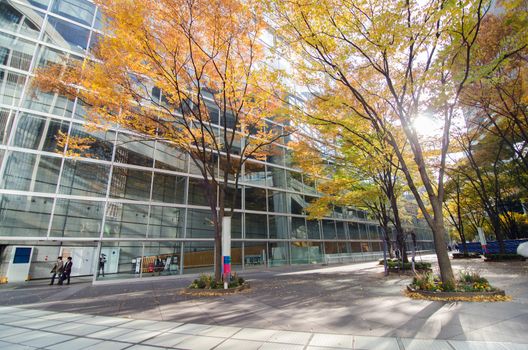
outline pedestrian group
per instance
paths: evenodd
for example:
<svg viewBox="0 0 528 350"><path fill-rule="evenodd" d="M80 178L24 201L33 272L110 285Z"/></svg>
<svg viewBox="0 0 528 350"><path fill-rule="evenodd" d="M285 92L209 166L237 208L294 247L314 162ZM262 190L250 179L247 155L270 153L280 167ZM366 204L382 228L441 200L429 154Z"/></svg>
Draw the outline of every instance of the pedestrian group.
<svg viewBox="0 0 528 350"><path fill-rule="evenodd" d="M53 285L55 280L56 276L58 276L58 285L62 285L65 280L67 280L67 284L70 285L70 276L72 268L73 263L72 262L72 257L68 257L66 263L63 263L62 256L59 256L53 267L51 271L52 275L49 285Z"/></svg>

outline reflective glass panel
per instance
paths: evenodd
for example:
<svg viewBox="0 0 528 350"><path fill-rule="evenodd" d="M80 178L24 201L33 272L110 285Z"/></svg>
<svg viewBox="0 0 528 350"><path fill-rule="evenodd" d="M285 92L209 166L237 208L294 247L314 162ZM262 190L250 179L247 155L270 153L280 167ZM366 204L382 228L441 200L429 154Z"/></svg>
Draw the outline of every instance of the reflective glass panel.
<svg viewBox="0 0 528 350"><path fill-rule="evenodd" d="M91 27L95 9L95 5L85 0L54 0L51 10L52 12L61 16L80 23Z"/></svg>
<svg viewBox="0 0 528 350"><path fill-rule="evenodd" d="M61 47L65 47L71 49L72 51L83 52L87 47L89 34L89 30L76 25L54 17L48 17L48 22L44 36L45 41Z"/></svg>
<svg viewBox="0 0 528 350"><path fill-rule="evenodd" d="M127 168L114 166L112 174L112 179L110 193L111 198L120 198L137 200L148 201L150 198L151 178L152 174L150 171L146 171Z"/></svg>
<svg viewBox="0 0 528 350"><path fill-rule="evenodd" d="M245 231L246 238L253 239L266 239L268 235L267 230L267 215L251 214L245 213L245 225L246 233Z"/></svg>
<svg viewBox="0 0 528 350"><path fill-rule="evenodd" d="M90 162L84 162L79 159L66 159L61 179L60 193L66 194L86 196L106 196L108 177L110 170L110 165L98 164Z"/></svg>
<svg viewBox="0 0 528 350"><path fill-rule="evenodd" d="M207 195L204 182L202 179L193 178L189 178L188 204L194 205L209 206L208 202Z"/></svg>
<svg viewBox="0 0 528 350"><path fill-rule="evenodd" d="M118 137L115 161L121 163L136 165L147 167L152 167L153 163L154 141L143 140L126 134L119 133Z"/></svg>
<svg viewBox="0 0 528 350"><path fill-rule="evenodd" d="M0 195L0 228L1 226L0 235L6 236L41 237L45 237L47 233L53 201L53 198L10 195Z"/></svg>
<svg viewBox="0 0 528 350"><path fill-rule="evenodd" d="M308 237L307 229L305 220L304 218L292 217L291 220L292 223L291 228L291 238L294 239L307 239Z"/></svg>
<svg viewBox="0 0 528 350"><path fill-rule="evenodd" d="M43 21L44 14L37 10L15 3L5 0L0 0L0 27L6 30L33 38L37 38Z"/></svg>
<svg viewBox="0 0 528 350"><path fill-rule="evenodd" d="M245 189L245 209L247 210L266 211L266 203L267 201L266 190L262 188L258 188L246 186Z"/></svg>
<svg viewBox="0 0 528 350"><path fill-rule="evenodd" d="M57 145L58 137L60 131L65 134L68 132L69 122L25 113L20 115L16 128L13 144L14 146L57 153L62 153L63 149L59 149Z"/></svg>
<svg viewBox="0 0 528 350"><path fill-rule="evenodd" d="M28 71L30 67L31 61L35 48L35 44L20 38L8 34L0 33L0 64L22 70Z"/></svg>
<svg viewBox="0 0 528 350"><path fill-rule="evenodd" d="M13 106L17 105L19 101L24 85L26 81L26 75L13 72L9 71L5 69L0 69L0 103Z"/></svg>
<svg viewBox="0 0 528 350"><path fill-rule="evenodd" d="M319 221L315 220L307 220L307 226L308 238L311 239L321 239L319 227Z"/></svg>
<svg viewBox="0 0 528 350"><path fill-rule="evenodd" d="M124 203L109 203L107 207L106 216L106 220L104 230L104 237L121 238L146 238L148 215L148 205L140 205Z"/></svg>
<svg viewBox="0 0 528 350"><path fill-rule="evenodd" d="M324 239L334 239L336 238L335 221L331 220L322 220L323 234Z"/></svg>
<svg viewBox="0 0 528 350"><path fill-rule="evenodd" d="M214 226L212 220L212 215L210 211L206 210L188 209L187 222L187 227L186 238L214 238Z"/></svg>
<svg viewBox="0 0 528 350"><path fill-rule="evenodd" d="M155 166L156 168L175 171L182 172L187 172L187 158L185 154L177 150L173 147L166 143L158 142L156 144L156 149L154 154L156 159Z"/></svg>
<svg viewBox="0 0 528 350"><path fill-rule="evenodd" d="M185 190L186 178L181 176L165 174L161 173L154 173L154 180L152 196L152 200L154 201L170 203L184 203L185 197Z"/></svg>
<svg viewBox="0 0 528 350"><path fill-rule="evenodd" d="M4 177L4 188L8 189L41 192L55 193L58 176L60 170L61 158L42 156L29 153L16 152L12 152L7 161Z"/></svg>
<svg viewBox="0 0 528 350"><path fill-rule="evenodd" d="M315 242L291 242L291 264L314 264L319 263L323 261L323 256L321 247L321 243Z"/></svg>
<svg viewBox="0 0 528 350"><path fill-rule="evenodd" d="M140 264L141 266L142 277L163 276L178 274L180 273L181 249L181 243L171 242L146 242L144 245L144 250L142 259Z"/></svg>
<svg viewBox="0 0 528 350"><path fill-rule="evenodd" d="M63 199L57 199L50 234L53 237L91 237L98 238L100 235L102 220L104 213L104 202L87 201Z"/></svg>
<svg viewBox="0 0 528 350"><path fill-rule="evenodd" d="M347 224L341 221L336 221L336 226L337 238L340 239L346 239L348 238L346 234L344 225Z"/></svg>
<svg viewBox="0 0 528 350"><path fill-rule="evenodd" d="M289 237L288 229L289 225L289 221L287 216L271 215L268 216L269 228L269 238L274 239L288 239Z"/></svg>
<svg viewBox="0 0 528 350"><path fill-rule="evenodd" d="M150 212L149 229L148 238L178 238L183 237L183 227L185 215L185 209L181 208L158 206L151 206Z"/></svg>
<svg viewBox="0 0 528 350"><path fill-rule="evenodd" d="M183 260L184 270L183 269L184 274L193 273L212 273L214 264L214 242L204 241L198 242L183 242L184 250L184 256Z"/></svg>
<svg viewBox="0 0 528 350"><path fill-rule="evenodd" d="M280 191L268 190L268 208L270 212L289 213L287 197L290 195L288 193Z"/></svg>

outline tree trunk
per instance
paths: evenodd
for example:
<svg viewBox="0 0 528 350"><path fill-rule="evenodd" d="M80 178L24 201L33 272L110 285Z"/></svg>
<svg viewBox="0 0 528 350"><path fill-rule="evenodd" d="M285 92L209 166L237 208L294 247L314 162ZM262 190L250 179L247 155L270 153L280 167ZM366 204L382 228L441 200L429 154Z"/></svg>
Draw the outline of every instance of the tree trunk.
<svg viewBox="0 0 528 350"><path fill-rule="evenodd" d="M455 280L448 253L445 237L445 232L442 205L438 200L431 202L433 210L433 225L431 225L436 251L437 258L440 270L441 277L443 285L450 285L454 286Z"/></svg>
<svg viewBox="0 0 528 350"><path fill-rule="evenodd" d="M408 263L408 256L406 246L406 236L402 226L396 197L393 190L391 190L390 198L391 208L393 213L394 221L394 225L397 233L396 237L396 241L401 254L401 258L404 263Z"/></svg>

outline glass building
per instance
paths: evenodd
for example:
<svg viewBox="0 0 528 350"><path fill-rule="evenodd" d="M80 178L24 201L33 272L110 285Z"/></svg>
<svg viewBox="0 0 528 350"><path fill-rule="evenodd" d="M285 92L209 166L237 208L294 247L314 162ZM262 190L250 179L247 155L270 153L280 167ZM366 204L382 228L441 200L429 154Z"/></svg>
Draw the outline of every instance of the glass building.
<svg viewBox="0 0 528 350"><path fill-rule="evenodd" d="M144 139L125 130L89 131L84 127L85 106L79 101L37 91L31 85L31 78L36 69L55 63L65 63L84 59L101 35L101 16L95 5L87 0L0 0L0 277L22 275L33 279L48 277L51 265L58 255L74 257L73 275L94 275L94 279L132 278L213 271L213 229L200 175L186 156L165 143ZM266 162L254 161L245 164L232 224L232 259L235 270L291 264L306 264L339 261L359 261L380 258L382 247L378 226L361 211L337 207L329 217L319 221L307 220L303 207L318 197L314 184L291 165L291 150L286 146L288 139L282 139L275 145L273 154ZM74 136L90 136L94 141L88 155L71 158L58 144L59 133ZM416 228L419 249L432 249L431 235L424 225ZM283 127L270 120L269 126L278 129Z"/></svg>

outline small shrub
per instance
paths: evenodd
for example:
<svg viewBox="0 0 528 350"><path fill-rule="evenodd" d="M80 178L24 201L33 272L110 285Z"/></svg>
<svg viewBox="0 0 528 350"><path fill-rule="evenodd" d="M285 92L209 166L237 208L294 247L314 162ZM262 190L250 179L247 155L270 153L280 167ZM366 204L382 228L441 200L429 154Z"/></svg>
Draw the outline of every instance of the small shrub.
<svg viewBox="0 0 528 350"><path fill-rule="evenodd" d="M389 269L393 270L397 270L402 268L402 264L401 260L394 259L392 260L387 260L387 265ZM415 262L415 270L430 270L431 268L431 263L427 262ZM407 270L411 270L412 268L412 262L408 262L403 264L403 269Z"/></svg>
<svg viewBox="0 0 528 350"><path fill-rule="evenodd" d="M439 277L434 275L430 272L423 273L416 276L413 279L412 285L415 289L427 291L433 291L440 292L438 291L451 292L476 292L491 291L496 290L489 283L487 279L481 276L477 271L470 269L460 271L459 275L459 279L454 282L442 283Z"/></svg>
<svg viewBox="0 0 528 350"><path fill-rule="evenodd" d="M214 277L210 275L202 274L189 285L189 288L196 289L224 289L223 282L217 283L214 279ZM230 280L228 284L228 288L234 288L239 286L244 283L244 279L238 276L235 272L234 274L230 276Z"/></svg>

